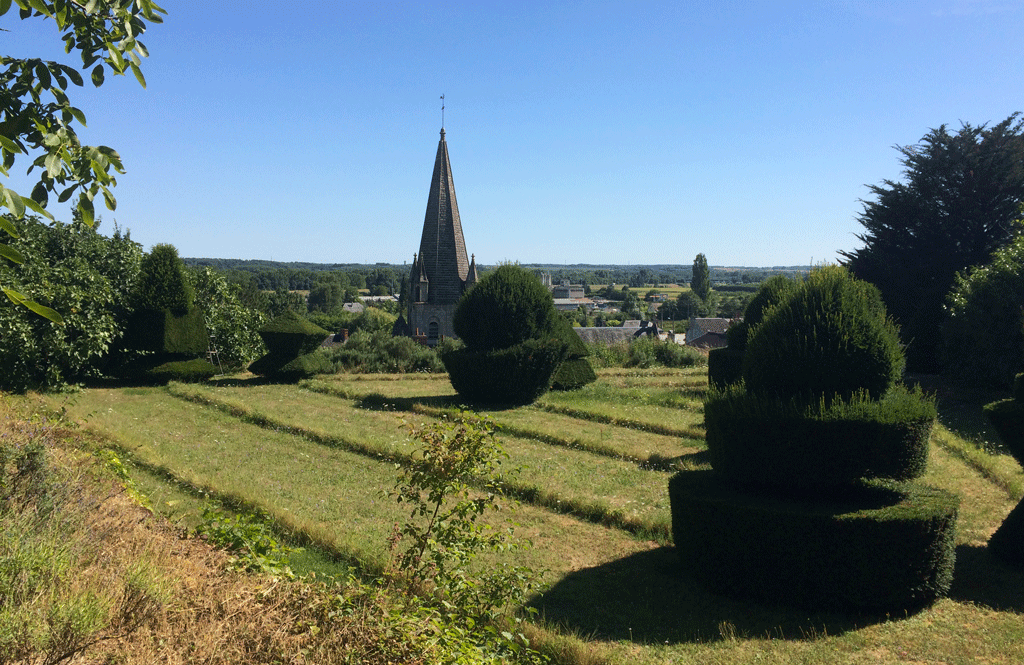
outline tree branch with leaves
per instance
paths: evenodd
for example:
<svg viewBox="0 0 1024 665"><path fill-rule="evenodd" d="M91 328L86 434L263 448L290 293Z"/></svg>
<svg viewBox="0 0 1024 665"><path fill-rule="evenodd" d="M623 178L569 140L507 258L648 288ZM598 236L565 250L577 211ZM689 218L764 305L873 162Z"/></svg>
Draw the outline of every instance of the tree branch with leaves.
<svg viewBox="0 0 1024 665"><path fill-rule="evenodd" d="M68 94L69 86L83 87L85 71L96 88L103 84L107 69L119 76L130 71L144 88L146 84L140 61L149 54L140 39L149 23L160 23L165 10L151 0L0 0L0 16L5 16L16 7L22 20L37 18L54 21L66 53L78 52L82 64L75 66L38 58L0 57L0 173L7 177L19 157L33 158L27 173L39 168L39 177L28 197L0 183L0 208L7 208L14 219L21 219L28 209L53 221L46 208L53 193L61 204L78 195L76 206L83 222L92 227L95 219L94 201L100 197L111 212L116 209L116 200L111 190L116 184L115 174L125 173L119 154L111 147L83 145L76 131L76 124L86 127L86 115L72 103ZM23 294L0 284L9 299L59 323L61 316L51 308L39 305ZM0 243L0 257L15 263L24 263L24 257L10 246ZM11 219L0 216L0 229L13 237L18 237L17 225Z"/></svg>

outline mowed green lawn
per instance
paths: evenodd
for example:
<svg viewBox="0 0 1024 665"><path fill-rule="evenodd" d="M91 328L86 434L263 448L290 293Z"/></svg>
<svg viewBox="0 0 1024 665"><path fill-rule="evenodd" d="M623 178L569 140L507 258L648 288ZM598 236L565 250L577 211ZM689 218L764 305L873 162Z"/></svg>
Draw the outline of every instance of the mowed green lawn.
<svg viewBox="0 0 1024 665"><path fill-rule="evenodd" d="M532 406L487 413L501 426L500 438L519 472L511 485L522 503L516 512L493 515L496 524L511 514L518 534L532 539L534 547L514 554L520 562L544 571L550 589L534 601L547 628L578 635L596 656L615 662L667 663L832 662L875 663L1024 663L1024 576L990 559L984 543L1016 501L1024 474L1009 458L979 453L946 428L936 432L926 482L956 491L962 497L956 578L949 598L906 618L820 614L736 601L706 593L692 583L670 544L666 483L673 470L704 466L701 398L706 387L705 369L687 370L601 371L598 382L577 393L551 393ZM397 478L395 466L414 452L407 426L430 421L459 406L445 377L339 375L319 378L300 387L228 381L198 386L85 390L70 407L71 413L124 448L143 466L210 493L265 511L286 529L371 568L382 564L393 523L407 517L386 494ZM155 496L173 496L148 478ZM168 499L157 506L173 511L178 502Z"/></svg>

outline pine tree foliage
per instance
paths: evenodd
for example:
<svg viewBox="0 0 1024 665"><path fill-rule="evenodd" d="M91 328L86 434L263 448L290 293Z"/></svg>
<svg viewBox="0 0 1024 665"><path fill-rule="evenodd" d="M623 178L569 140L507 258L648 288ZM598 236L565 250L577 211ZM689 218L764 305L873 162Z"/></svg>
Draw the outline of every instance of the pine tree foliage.
<svg viewBox="0 0 1024 665"><path fill-rule="evenodd" d="M943 305L958 272L988 263L993 252L1013 238L1017 230L1024 201L1024 122L1017 113L993 126L963 124L957 132L950 132L945 125L929 131L917 145L896 147L903 156L904 179L901 183L888 180L869 188L874 199L863 202L864 208L858 220L866 230L856 236L866 245L852 252L840 252L854 275L879 287L888 310L901 327L902 341L908 345L908 365L917 372L938 370Z"/></svg>

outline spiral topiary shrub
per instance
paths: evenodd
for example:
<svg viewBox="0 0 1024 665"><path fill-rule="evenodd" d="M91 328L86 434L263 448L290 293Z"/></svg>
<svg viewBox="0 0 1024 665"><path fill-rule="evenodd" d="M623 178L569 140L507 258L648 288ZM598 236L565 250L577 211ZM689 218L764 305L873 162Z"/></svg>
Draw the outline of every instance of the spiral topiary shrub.
<svg viewBox="0 0 1024 665"><path fill-rule="evenodd" d="M904 357L876 289L853 278L845 269L833 266L815 269L805 282L782 288L777 301L762 308L763 318L749 325L743 362L743 383L710 389L704 404L708 451L713 471L706 473L682 472L669 481L674 539L684 566L712 589L739 596L824 609L863 609L897 611L921 606L946 592L951 581L958 500L947 492L906 483L926 470L929 434L936 414L933 400L919 391L908 391L900 385Z"/></svg>

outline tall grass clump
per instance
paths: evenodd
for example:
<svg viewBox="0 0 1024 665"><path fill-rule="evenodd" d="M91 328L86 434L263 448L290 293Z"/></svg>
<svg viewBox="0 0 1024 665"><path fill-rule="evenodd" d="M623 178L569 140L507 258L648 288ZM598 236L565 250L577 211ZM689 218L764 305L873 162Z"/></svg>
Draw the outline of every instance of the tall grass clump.
<svg viewBox="0 0 1024 665"><path fill-rule="evenodd" d="M22 420L0 403L0 412L6 418L0 426L0 662L33 662L56 663L70 660L103 640L126 636L154 617L162 602L162 593L154 572L143 561L125 562L113 566L120 574L99 577L89 569L105 551L105 543L95 541L89 519L99 500L80 487L80 480L54 458L67 454L60 441L67 432L43 420Z"/></svg>

